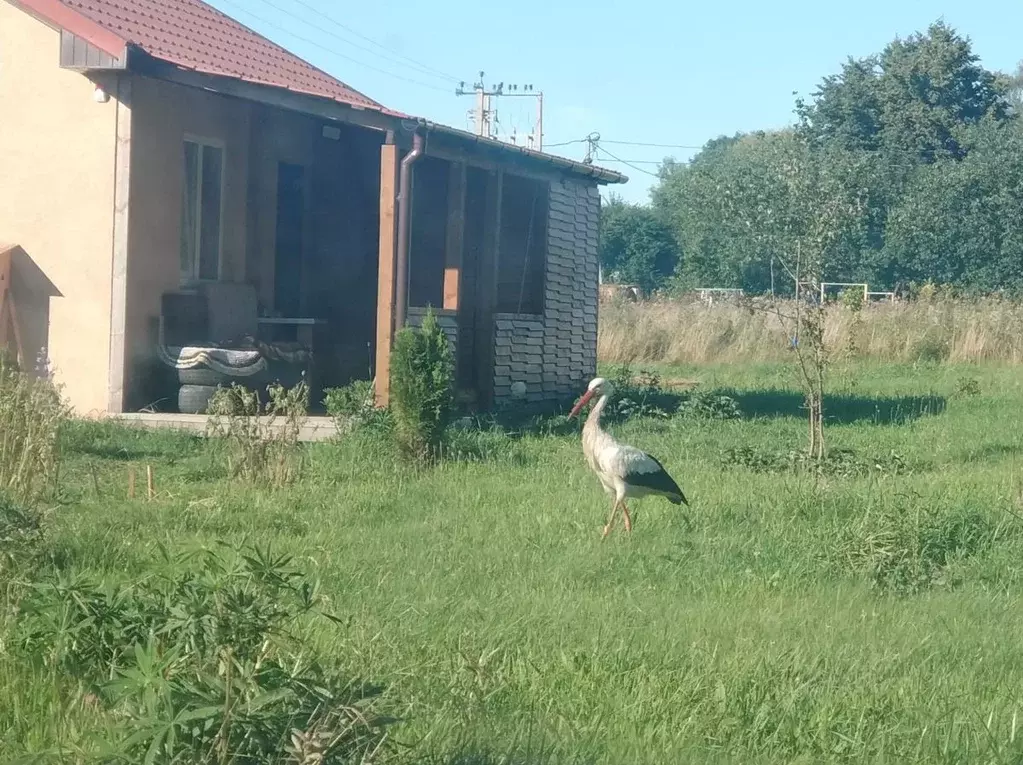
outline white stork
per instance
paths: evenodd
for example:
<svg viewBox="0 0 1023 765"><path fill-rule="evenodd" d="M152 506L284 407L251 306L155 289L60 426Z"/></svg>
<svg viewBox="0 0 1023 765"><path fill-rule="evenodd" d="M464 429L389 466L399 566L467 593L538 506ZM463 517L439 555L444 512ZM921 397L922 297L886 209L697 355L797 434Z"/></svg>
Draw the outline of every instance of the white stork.
<svg viewBox="0 0 1023 765"><path fill-rule="evenodd" d="M621 506L626 531L631 532L631 517L625 502L626 498L640 498L648 496L663 496L675 505L689 504L681 489L656 458L632 446L619 443L608 433L601 428L600 418L612 392L612 385L603 378L597 377L589 383L587 390L571 410L570 417L575 417L594 396L598 397L585 422L582 437L583 452L591 468L597 475L605 491L615 499L601 538L606 538L613 525L617 510Z"/></svg>

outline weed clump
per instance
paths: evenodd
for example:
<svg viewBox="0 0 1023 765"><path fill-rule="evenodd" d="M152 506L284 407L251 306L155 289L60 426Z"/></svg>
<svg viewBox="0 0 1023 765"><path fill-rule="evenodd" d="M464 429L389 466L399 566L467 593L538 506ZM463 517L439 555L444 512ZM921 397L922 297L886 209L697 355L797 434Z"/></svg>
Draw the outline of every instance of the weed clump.
<svg viewBox="0 0 1023 765"><path fill-rule="evenodd" d="M986 517L975 511L963 509L946 510L930 503L917 503L911 509L895 503L866 513L840 535L835 545L835 555L846 569L866 575L875 589L896 594L912 594L936 586L950 586L957 584L946 575L949 564L958 559L973 555L993 542L996 530Z"/></svg>
<svg viewBox="0 0 1023 765"><path fill-rule="evenodd" d="M235 384L228 388L219 388L211 397L208 407L210 418L207 430L207 436L222 438L226 444L228 468L232 475L267 487L278 488L294 483L301 471L301 454L299 446L300 429L307 412L309 390L306 382L301 382L289 390L278 384L268 387L269 401L263 405L257 392Z"/></svg>
<svg viewBox="0 0 1023 765"><path fill-rule="evenodd" d="M637 417L667 418L674 417L723 420L742 418L742 412L736 399L721 392L693 390L682 393L671 389L655 371L635 375L629 365L621 365L611 370L609 378L615 392L607 410L608 419L622 421Z"/></svg>
<svg viewBox="0 0 1023 765"><path fill-rule="evenodd" d="M377 408L374 403L373 381L357 380L345 386L330 388L324 391L324 403L327 413L332 419L339 435L345 435L360 428L380 426L386 427L389 421L387 410Z"/></svg>
<svg viewBox="0 0 1023 765"><path fill-rule="evenodd" d="M34 377L22 371L6 352L0 349L0 492L21 503L31 503L39 499L56 480L60 458L59 435L62 424L68 419L69 411L62 398L59 388L49 379Z"/></svg>
<svg viewBox="0 0 1023 765"><path fill-rule="evenodd" d="M811 458L804 452L796 450L764 450L746 446L728 448L722 451L720 462L723 467L740 467L757 473L780 474L805 472L823 476L840 478L864 477L869 475L882 476L899 476L911 474L915 469L904 457L895 451L873 456L862 456L849 449L832 450L819 460Z"/></svg>
<svg viewBox="0 0 1023 765"><path fill-rule="evenodd" d="M102 582L86 576L54 576L34 586L22 602L12 642L27 666L71 692L84 693L95 709L110 716L114 733L102 752L94 752L101 761L243 763L347 763L368 761L386 745L388 720L375 711L380 689L344 681L334 668L319 661L295 629L307 619L322 614L318 584L296 569L288 556L253 548L172 556L164 550L159 573L129 585Z"/></svg>
<svg viewBox="0 0 1023 765"><path fill-rule="evenodd" d="M432 310L428 309L420 328L404 327L396 334L392 351L390 378L391 410L397 447L402 456L415 463L424 463L436 459L440 454L445 431L451 420L454 409L454 361L450 345Z"/></svg>

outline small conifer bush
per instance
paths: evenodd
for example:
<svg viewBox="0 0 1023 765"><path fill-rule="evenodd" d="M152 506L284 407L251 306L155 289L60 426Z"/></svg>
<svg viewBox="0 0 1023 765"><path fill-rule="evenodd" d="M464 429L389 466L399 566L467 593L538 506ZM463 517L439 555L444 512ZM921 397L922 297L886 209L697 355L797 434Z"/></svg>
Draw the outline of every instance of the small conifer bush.
<svg viewBox="0 0 1023 765"><path fill-rule="evenodd" d="M451 347L432 310L428 309L421 326L417 328L406 326L396 333L391 359L390 386L391 398L390 402L397 445L403 456L415 462L428 462L439 456L443 436L452 416L454 404L454 361Z"/></svg>

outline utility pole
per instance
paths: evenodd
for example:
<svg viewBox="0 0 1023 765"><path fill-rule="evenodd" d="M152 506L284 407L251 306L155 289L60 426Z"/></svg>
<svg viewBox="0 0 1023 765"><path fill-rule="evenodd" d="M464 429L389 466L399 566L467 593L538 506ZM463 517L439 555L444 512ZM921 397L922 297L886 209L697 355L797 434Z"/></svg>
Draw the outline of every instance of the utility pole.
<svg viewBox="0 0 1023 765"><path fill-rule="evenodd" d="M592 164L599 147L600 134L597 132L591 132L585 139L587 145L586 148L586 153L582 163L588 164Z"/></svg>
<svg viewBox="0 0 1023 765"><path fill-rule="evenodd" d="M511 84L505 90L505 83L501 82L487 89L484 83L484 71L479 71L479 81L474 83L471 90L467 90L463 80L455 91L458 96L475 95L476 104L472 114L476 135L487 138L496 138L498 134L496 126L498 122L496 109L491 106L493 97L527 97L537 99L537 119L527 139L529 147L541 151L543 147L543 91L535 91L532 84L525 85Z"/></svg>
<svg viewBox="0 0 1023 765"><path fill-rule="evenodd" d="M475 106L473 112L473 119L476 135L490 139L493 135L492 125L495 115L490 106L491 96L500 95L503 90L503 83L498 84L488 91L484 84L484 73L481 69L479 73L479 80L473 84L472 90L466 90L464 81L460 82L454 93L459 96L475 94Z"/></svg>

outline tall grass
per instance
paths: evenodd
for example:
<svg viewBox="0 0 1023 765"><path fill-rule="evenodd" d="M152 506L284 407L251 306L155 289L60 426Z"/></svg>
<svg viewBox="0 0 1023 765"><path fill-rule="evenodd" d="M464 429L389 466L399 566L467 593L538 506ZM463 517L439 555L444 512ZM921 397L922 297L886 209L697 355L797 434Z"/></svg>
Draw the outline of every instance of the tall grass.
<svg viewBox="0 0 1023 765"><path fill-rule="evenodd" d="M955 362L995 361L1015 364L1023 362L1023 304L996 298L971 299L941 299L871 305L858 312L838 302L826 308L825 340L834 355L894 362L942 361ZM700 302L660 301L633 303L615 301L601 305L598 354L601 361L609 363L693 363L777 361L787 358L790 344L781 320L773 314L732 304L706 305Z"/></svg>
<svg viewBox="0 0 1023 765"><path fill-rule="evenodd" d="M50 380L36 378L20 371L4 351L0 348L0 492L20 502L35 501L56 479L59 458L58 445L59 428L69 414L58 389Z"/></svg>
<svg viewBox="0 0 1023 765"><path fill-rule="evenodd" d="M650 497L634 506L635 531L600 543L607 500L581 454L576 420L458 430L432 470L408 470L394 450L390 432L362 426L331 442L299 446L305 458L301 480L275 489L210 468L222 450L212 439L78 422L63 429L59 511L46 516L41 533L15 509L0 516L18 547L37 551L16 561L17 599L0 611L0 763L34 762L173 763L326 763L371 761L379 765L566 765L776 763L956 765L1023 762L1023 605L1023 438L1014 415L1023 405L1018 368L1000 364L918 366L838 361L828 413L833 447L826 462L812 467L795 452L805 439L805 420L789 364L726 364L658 370L647 380L694 378L697 393L664 390L620 373L622 397L610 407L609 427L622 439L656 455L683 486L692 506L680 509ZM145 504L125 494L130 469L157 464L163 490Z"/></svg>

